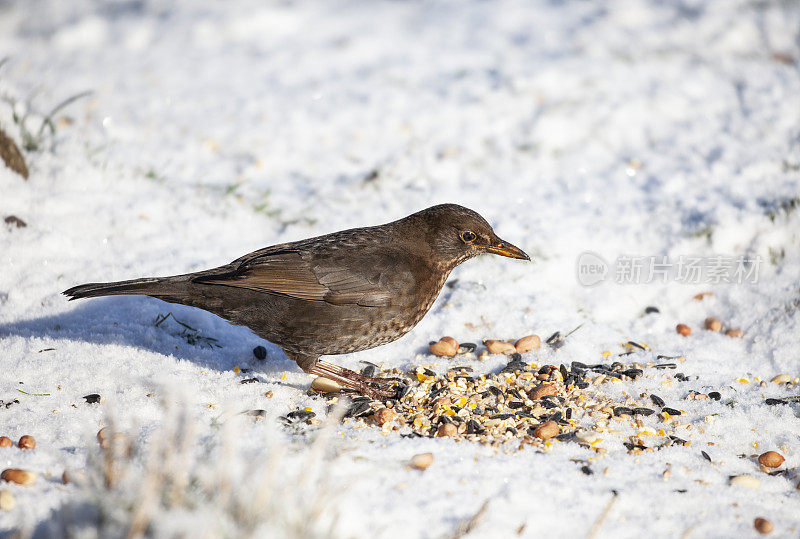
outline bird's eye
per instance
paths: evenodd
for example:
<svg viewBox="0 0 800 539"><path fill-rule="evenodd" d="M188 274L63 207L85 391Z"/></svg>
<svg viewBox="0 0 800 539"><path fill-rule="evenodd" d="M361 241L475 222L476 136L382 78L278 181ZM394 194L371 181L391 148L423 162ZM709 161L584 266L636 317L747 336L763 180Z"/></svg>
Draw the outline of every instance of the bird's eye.
<svg viewBox="0 0 800 539"><path fill-rule="evenodd" d="M464 242L469 243L473 242L476 238L477 237L475 233L471 231L468 230L461 233L461 238Z"/></svg>

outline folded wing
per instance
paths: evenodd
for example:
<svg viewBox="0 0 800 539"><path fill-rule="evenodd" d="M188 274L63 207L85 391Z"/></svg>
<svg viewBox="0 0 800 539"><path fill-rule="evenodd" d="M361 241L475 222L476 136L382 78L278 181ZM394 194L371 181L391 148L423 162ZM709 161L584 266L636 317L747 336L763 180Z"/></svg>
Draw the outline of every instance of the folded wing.
<svg viewBox="0 0 800 539"><path fill-rule="evenodd" d="M298 251L279 251L270 253L260 253L254 257L241 259L234 262L232 271L198 277L194 282L244 288L270 294L281 295L308 301L322 301L336 305L354 304L371 307L388 306L392 300L390 281L398 271L402 273L399 260L391 256L383 257L376 263L373 257L368 264L360 264L352 259L340 260L328 258L316 260L310 257L304 257Z"/></svg>

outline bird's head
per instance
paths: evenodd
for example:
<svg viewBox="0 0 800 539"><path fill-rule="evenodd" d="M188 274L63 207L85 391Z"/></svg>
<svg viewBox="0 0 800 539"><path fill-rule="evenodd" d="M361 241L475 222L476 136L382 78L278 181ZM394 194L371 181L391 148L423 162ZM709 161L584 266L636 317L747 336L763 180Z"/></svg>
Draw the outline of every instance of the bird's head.
<svg viewBox="0 0 800 539"><path fill-rule="evenodd" d="M454 204L443 204L428 208L406 218L421 224L426 236L426 243L430 246L432 253L440 262L451 269L462 262L479 255L489 253L517 259L530 260L529 256L519 248L497 236L487 221L473 210Z"/></svg>

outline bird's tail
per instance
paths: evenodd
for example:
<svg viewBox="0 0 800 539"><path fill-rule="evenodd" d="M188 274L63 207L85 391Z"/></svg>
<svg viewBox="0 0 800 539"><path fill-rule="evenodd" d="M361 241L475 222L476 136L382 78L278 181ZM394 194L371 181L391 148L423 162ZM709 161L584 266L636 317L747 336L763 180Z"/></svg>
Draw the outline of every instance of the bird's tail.
<svg viewBox="0 0 800 539"><path fill-rule="evenodd" d="M168 295L175 290L177 284L174 278L142 278L133 280L105 283L90 283L77 286L69 289L63 292L64 295L68 296L70 301L76 299L116 295L142 295L159 296Z"/></svg>

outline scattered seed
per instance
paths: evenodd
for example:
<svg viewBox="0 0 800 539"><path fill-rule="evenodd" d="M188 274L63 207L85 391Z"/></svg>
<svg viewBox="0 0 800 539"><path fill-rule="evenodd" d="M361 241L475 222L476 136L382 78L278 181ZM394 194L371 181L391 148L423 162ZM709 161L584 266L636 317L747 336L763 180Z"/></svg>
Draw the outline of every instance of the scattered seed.
<svg viewBox="0 0 800 539"><path fill-rule="evenodd" d="M730 337L735 338L740 338L744 335L741 329L736 329L732 328L727 330L726 330L725 334Z"/></svg>
<svg viewBox="0 0 800 539"><path fill-rule="evenodd" d="M322 393L337 393L341 390L341 386L336 381L323 377L317 377L312 381L311 388L313 390Z"/></svg>
<svg viewBox="0 0 800 539"><path fill-rule="evenodd" d="M9 225L18 228L23 228L27 227L27 223L25 221L14 215L10 215L4 218L4 222Z"/></svg>
<svg viewBox="0 0 800 539"><path fill-rule="evenodd" d="M22 485L29 485L35 482L38 476L35 472L21 469L17 469L9 468L0 473L0 478L4 481L11 482Z"/></svg>
<svg viewBox="0 0 800 539"><path fill-rule="evenodd" d="M396 418L396 413L391 409L387 408L383 408L375 412L374 417L375 421L381 426L392 421Z"/></svg>
<svg viewBox="0 0 800 539"><path fill-rule="evenodd" d="M779 453L774 451L768 451L761 454L758 458L758 462L762 465L768 468L776 468L782 465L785 460L783 456Z"/></svg>
<svg viewBox="0 0 800 539"><path fill-rule="evenodd" d="M562 363L559 367L559 373L561 374L561 378L565 383L566 386L567 384L568 372L566 368Z"/></svg>
<svg viewBox="0 0 800 539"><path fill-rule="evenodd" d="M691 329L690 327L686 325L681 323L676 326L676 332L684 336L688 336L691 335Z"/></svg>
<svg viewBox="0 0 800 539"><path fill-rule="evenodd" d="M449 337L443 337L442 339L429 345L430 352L435 355L441 357L451 357L455 356L459 349L458 343L453 339Z"/></svg>
<svg viewBox="0 0 800 539"><path fill-rule="evenodd" d="M721 399L721 395L719 392L713 391L708 393L708 397L716 401L718 401Z"/></svg>
<svg viewBox="0 0 800 539"><path fill-rule="evenodd" d="M518 360L513 360L514 355L520 355L517 353L515 353L510 356L512 359L506 366L503 370L508 372L521 371L525 370L527 368L527 364L525 362Z"/></svg>
<svg viewBox="0 0 800 539"><path fill-rule="evenodd" d="M552 348L556 349L561 347L563 343L564 339L560 331L556 331L546 340L546 344L550 345Z"/></svg>
<svg viewBox="0 0 800 539"><path fill-rule="evenodd" d="M535 390L530 393L531 400L539 400L545 397L553 396L557 395L558 392L555 386L546 383L538 386Z"/></svg>
<svg viewBox="0 0 800 539"><path fill-rule="evenodd" d="M674 363L664 363L655 365L656 370L657 369L676 369L677 365Z"/></svg>
<svg viewBox="0 0 800 539"><path fill-rule="evenodd" d="M410 460L409 464L412 468L420 470L424 470L428 468L434 461L434 457L433 453L428 452L414 455Z"/></svg>
<svg viewBox="0 0 800 539"><path fill-rule="evenodd" d="M617 438L632 454L680 445L688 446L689 442L674 435L675 429L689 427L666 421L660 429L647 425L644 418L655 414L656 410L645 405L651 401L669 415L682 416L681 411L665 407L662 398L642 394L639 399L627 394L618 400L595 393L592 388L603 383L620 382L644 376L646 369L658 368L663 369L675 368L675 363L662 364L627 362L620 355L612 364L600 363L593 365L575 361L568 365L533 367L521 359L515 349L510 351L508 364L499 372L475 374L470 366L450 366L441 376L426 366L415 366L405 374L408 382L398 384L398 394L382 403L363 396L349 397L348 416L367 425L387 425L390 414L393 427L401 437L452 437L495 446L513 443L520 448L529 445L542 448L546 439L555 442L578 441L599 454L608 453L609 445L596 446L597 433L577 435L576 429L588 420L596 422L596 429L622 434L608 428L609 417L620 414L635 422L641 436L663 437L649 447L637 436L624 441ZM404 376L397 368L377 373L384 376ZM658 360L683 360L682 356L658 356ZM628 345L637 350L646 346ZM587 374L592 377L589 382L583 379ZM333 402L329 402L328 410L332 410Z"/></svg>
<svg viewBox="0 0 800 539"><path fill-rule="evenodd" d="M14 497L10 491L3 489L5 490L0 490L0 510L7 511L13 510L16 505L16 501Z"/></svg>
<svg viewBox="0 0 800 539"><path fill-rule="evenodd" d="M467 423L466 434L481 434L485 432L485 429L474 419L470 419Z"/></svg>
<svg viewBox="0 0 800 539"><path fill-rule="evenodd" d="M443 423L438 427L437 432L437 437L450 437L458 435L458 428L454 424L447 422L449 423ZM441 417L447 417L446 415Z"/></svg>
<svg viewBox="0 0 800 539"><path fill-rule="evenodd" d="M543 423L536 428L533 433L535 437L539 438L544 440L549 439L559 434L560 429L557 423L553 421L548 421Z"/></svg>
<svg viewBox="0 0 800 539"><path fill-rule="evenodd" d="M125 444L127 440L127 436L123 433L118 432L113 434L107 427L105 427L98 432L97 437L101 449L106 450L112 447L118 448L122 448Z"/></svg>
<svg viewBox="0 0 800 539"><path fill-rule="evenodd" d="M81 470L65 470L62 474L62 482L65 484L71 484L69 483L78 484L82 484L86 483L87 478L86 473Z"/></svg>
<svg viewBox="0 0 800 539"><path fill-rule="evenodd" d="M348 417L360 417L369 414L372 410L372 409L368 402L361 401L359 402L355 402L348 410L345 415Z"/></svg>
<svg viewBox="0 0 800 539"><path fill-rule="evenodd" d="M641 369L629 369L627 370L622 372L622 374L629 377L633 379L635 379L643 375L643 370Z"/></svg>
<svg viewBox="0 0 800 539"><path fill-rule="evenodd" d="M582 430L575 433L576 438L580 441L587 444L591 444L599 440L599 438L596 432L587 430Z"/></svg>
<svg viewBox="0 0 800 539"><path fill-rule="evenodd" d="M649 306L645 308L645 314L656 314L660 313L660 311L657 307L653 306Z"/></svg>
<svg viewBox="0 0 800 539"><path fill-rule="evenodd" d="M266 359L267 355L267 351L265 347L260 345L256 346L253 350L253 354L255 358L262 361Z"/></svg>
<svg viewBox="0 0 800 539"><path fill-rule="evenodd" d="M743 475L731 476L729 479L729 485L735 485L752 489L758 489L760 485L760 481L756 478L750 475L746 474L741 474Z"/></svg>
<svg viewBox="0 0 800 539"><path fill-rule="evenodd" d="M777 375L771 379L771 382L782 384L790 382L792 379L791 375L787 374L783 373L785 374L781 374Z"/></svg>
<svg viewBox="0 0 800 539"><path fill-rule="evenodd" d="M108 427L103 427L97 432L96 437L97 441L102 445L103 441L107 439L110 435L110 431Z"/></svg>
<svg viewBox="0 0 800 539"><path fill-rule="evenodd" d="M539 348L541 343L540 336L533 334L523 337L515 342L514 346L517 352L521 354L526 353Z"/></svg>
<svg viewBox="0 0 800 539"><path fill-rule="evenodd" d="M258 381L258 379L254 377L252 378L244 379L240 381L240 384L245 384L254 383Z"/></svg>
<svg viewBox="0 0 800 539"><path fill-rule="evenodd" d="M713 462L710 456L709 456L707 452L703 451L701 451L702 456L708 461L711 462Z"/></svg>
<svg viewBox="0 0 800 539"><path fill-rule="evenodd" d="M617 416L627 415L629 416L633 415L633 410L630 408L620 406L622 407L617 407L613 409L614 415Z"/></svg>
<svg viewBox="0 0 800 539"><path fill-rule="evenodd" d="M10 438L9 438L5 436L0 436L0 447L12 447L13 443Z"/></svg>
<svg viewBox="0 0 800 539"><path fill-rule="evenodd" d="M467 343L460 343L460 345L458 351L459 354L463 354L470 353L474 352L477 348L477 344L469 342Z"/></svg>
<svg viewBox="0 0 800 539"><path fill-rule="evenodd" d="M712 331L719 332L722 328L722 324L717 318L711 317L706 318L704 323L705 329Z"/></svg>
<svg viewBox="0 0 800 539"><path fill-rule="evenodd" d="M663 408L665 406L665 402L658 396L654 394L651 394L650 397L651 400L655 405Z"/></svg>
<svg viewBox="0 0 800 539"><path fill-rule="evenodd" d="M295 410L288 413L285 417L289 420L293 422L298 421L303 421L315 417L316 415L313 411L305 410Z"/></svg>
<svg viewBox="0 0 800 539"><path fill-rule="evenodd" d="M628 442L624 442L623 444L629 452L642 451L647 449L647 446L641 444Z"/></svg>
<svg viewBox="0 0 800 539"><path fill-rule="evenodd" d="M508 342L497 340L487 340L483 342L491 354L511 354L517 351L514 345Z"/></svg>
<svg viewBox="0 0 800 539"><path fill-rule="evenodd" d="M754 527L759 533L764 535L768 534L772 532L774 528L770 521L760 517L754 519Z"/></svg>
<svg viewBox="0 0 800 539"><path fill-rule="evenodd" d="M361 375L370 378L375 377L379 370L378 366L373 364L369 364L362 368L360 372Z"/></svg>
<svg viewBox="0 0 800 539"><path fill-rule="evenodd" d="M21 449L33 449L36 447L36 443L34 437L29 435L23 435L19 440L17 445Z"/></svg>

